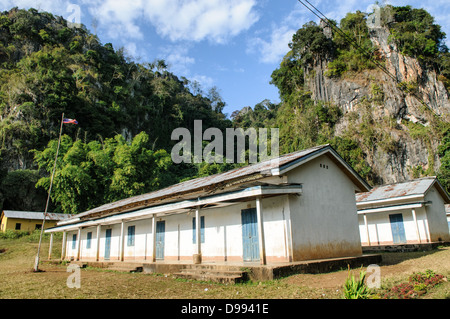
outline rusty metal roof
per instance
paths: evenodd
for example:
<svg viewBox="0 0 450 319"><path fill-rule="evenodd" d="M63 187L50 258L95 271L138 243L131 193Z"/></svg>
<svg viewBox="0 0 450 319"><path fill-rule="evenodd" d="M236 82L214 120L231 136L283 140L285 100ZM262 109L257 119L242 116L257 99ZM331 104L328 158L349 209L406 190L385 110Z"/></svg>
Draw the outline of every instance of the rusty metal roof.
<svg viewBox="0 0 450 319"><path fill-rule="evenodd" d="M398 197L413 195L423 195L436 183L439 192L443 195L444 201L448 202L448 194L446 194L436 177L432 176L433 177L426 177L410 181L392 184L383 185L374 187L368 192L356 194L356 202L363 202L390 199Z"/></svg>
<svg viewBox="0 0 450 319"><path fill-rule="evenodd" d="M44 218L44 213L42 212L19 211L8 210L4 210L3 212L5 217L9 218L26 219L30 219L43 220ZM51 213L47 213L46 220L54 220L59 221L68 219L74 216L74 215L67 214Z"/></svg>
<svg viewBox="0 0 450 319"><path fill-rule="evenodd" d="M160 190L128 198L111 203L106 204L85 212L75 215L79 218L97 213L114 209L141 202L145 202L152 201L170 196L172 198L176 195L188 193L194 194L198 189L203 195L208 192L209 188L214 187L226 186L226 184L232 181L244 178L249 176L256 175L260 178L265 174L271 175L269 170L280 167L285 164L293 161L317 151L328 147L328 145L322 145L305 150L284 155L279 157L279 162L269 160L242 167L225 172L190 180L170 186Z"/></svg>
<svg viewBox="0 0 450 319"><path fill-rule="evenodd" d="M194 179L170 186L166 188L141 195L136 196L103 205L85 212L75 215L74 218L81 220L92 219L131 211L143 208L177 201L187 199L191 199L209 195L213 193L216 194L238 188L244 184L255 182L264 177L272 176L272 170L281 169L285 168L294 163L301 162L312 156L322 152L331 151L336 157L340 157L329 144L314 147L304 150L283 155L275 160L268 160L214 175ZM345 164L347 171L352 173L348 175L356 174L357 178L355 180L355 175L351 176L362 189L367 191L371 187L347 164Z"/></svg>

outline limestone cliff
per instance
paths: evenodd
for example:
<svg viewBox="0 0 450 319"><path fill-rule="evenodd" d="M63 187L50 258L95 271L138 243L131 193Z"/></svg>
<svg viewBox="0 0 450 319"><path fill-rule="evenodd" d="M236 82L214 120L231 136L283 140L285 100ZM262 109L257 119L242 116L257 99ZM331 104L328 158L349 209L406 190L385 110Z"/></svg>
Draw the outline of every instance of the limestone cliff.
<svg viewBox="0 0 450 319"><path fill-rule="evenodd" d="M377 183L389 183L407 180L421 175L434 174L441 165L437 151L440 140L434 136L431 127L434 116L444 121L449 121L450 107L449 94L442 82L438 80L436 71L422 66L417 59L400 54L395 44L389 40L389 30L385 27L369 28L370 38L377 50L376 55L391 76L378 68L370 69L355 73L349 72L337 78L327 76L327 67L332 58L324 57L305 73L305 83L315 101L327 101L339 106L345 114L335 129L335 135L341 135L353 132L367 156L367 161L372 168ZM364 135L362 128L366 123L370 126L371 134Z"/></svg>

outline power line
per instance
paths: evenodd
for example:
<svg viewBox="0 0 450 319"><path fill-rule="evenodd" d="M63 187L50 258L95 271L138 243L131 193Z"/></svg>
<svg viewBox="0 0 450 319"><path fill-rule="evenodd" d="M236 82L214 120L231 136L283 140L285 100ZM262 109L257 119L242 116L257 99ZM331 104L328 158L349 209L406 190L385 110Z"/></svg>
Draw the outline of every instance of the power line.
<svg viewBox="0 0 450 319"><path fill-rule="evenodd" d="M334 28L337 32L343 36L345 40L357 48L367 58L397 83L401 84L397 77L391 73L388 69L373 58L372 52L368 51L359 45L355 40L350 37L335 24L330 21L322 12L315 7L307 0L305 0L313 9L309 8L302 0L298 0L298 1L322 21L326 22L328 26ZM439 115L429 106L414 92L406 92L412 94L420 103L424 105L436 115ZM400 86L399 89L403 91L403 87ZM322 16L320 16L314 11L316 11Z"/></svg>

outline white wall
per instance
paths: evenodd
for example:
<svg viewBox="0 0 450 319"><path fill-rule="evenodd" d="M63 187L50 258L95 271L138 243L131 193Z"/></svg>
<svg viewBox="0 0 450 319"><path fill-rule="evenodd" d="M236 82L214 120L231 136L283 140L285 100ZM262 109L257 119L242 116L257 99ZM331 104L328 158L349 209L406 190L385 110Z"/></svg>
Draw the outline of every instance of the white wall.
<svg viewBox="0 0 450 319"><path fill-rule="evenodd" d="M203 260L230 261L242 261L243 252L242 237L241 210L256 207L255 199L247 202L240 203L225 207L205 209L200 211L200 216L205 216L205 241L201 246ZM268 261L288 261L290 257L289 243L290 239L288 197L283 195L269 198L262 200L262 205L266 254ZM192 261L193 256L196 252L196 246L193 242L192 220L195 215L195 210L188 213L176 214L156 218L157 221L165 220L165 237L164 260L177 260ZM153 251L152 219L143 219L124 223L124 260L151 260ZM101 226L100 239L99 259L103 261L105 252L105 234L107 227L112 229L110 261L119 260L121 224ZM82 260L96 260L96 227L92 227L81 230L81 250L80 254ZM78 243L72 250L72 235L78 231L67 232L66 256L69 260L71 256L76 260ZM135 246L127 246L127 233L130 225L135 225ZM89 231L93 232L90 249L86 249L86 236Z"/></svg>
<svg viewBox="0 0 450 319"><path fill-rule="evenodd" d="M417 243L421 242L424 243L429 242L430 235L428 231L428 221L425 207L418 208L415 208L417 223L417 229L413 217L411 209L402 209L386 212L372 213L366 214L371 246L380 245L389 245L393 244L393 238L389 215L394 214L402 214L403 221L407 243ZM359 226L362 245L366 246L370 245L367 238L367 232L363 216L360 213L359 218ZM416 234L418 229L420 237Z"/></svg>
<svg viewBox="0 0 450 319"><path fill-rule="evenodd" d="M362 254L359 232L355 196L356 186L332 160L325 154L299 167L289 173L287 181L295 183L302 183L302 196L290 196L290 214L292 221L293 252L294 260L302 260L335 257L354 256Z"/></svg>
<svg viewBox="0 0 450 319"><path fill-rule="evenodd" d="M427 193L425 197L425 201L430 201L433 203L429 206L427 206L427 214L429 222L429 228L431 239L431 241L439 241L441 240L446 241L450 241L449 229L448 228L448 223L446 223L446 219L445 204L441 196L434 185Z"/></svg>

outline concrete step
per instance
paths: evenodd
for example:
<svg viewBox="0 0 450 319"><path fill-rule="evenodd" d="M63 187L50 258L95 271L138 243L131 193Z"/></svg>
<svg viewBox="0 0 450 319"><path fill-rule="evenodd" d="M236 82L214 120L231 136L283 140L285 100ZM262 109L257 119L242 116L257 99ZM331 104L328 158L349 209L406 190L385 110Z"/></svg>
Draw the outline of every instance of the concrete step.
<svg viewBox="0 0 450 319"><path fill-rule="evenodd" d="M119 271L126 272L142 272L143 270L143 266L142 264L126 263L113 263L106 268L109 270Z"/></svg>
<svg viewBox="0 0 450 319"><path fill-rule="evenodd" d="M71 264L76 264L80 266L81 268L85 268L87 266L95 268L107 269L110 270L128 272L142 272L143 270L143 264L139 263L119 262L90 262L72 261Z"/></svg>
<svg viewBox="0 0 450 319"><path fill-rule="evenodd" d="M244 281L248 279L246 272L242 271L235 270L217 269L210 267L199 267L189 268L182 269L180 272L174 273L174 276L178 278L192 279L196 280L209 281L220 283L226 283L233 284Z"/></svg>

